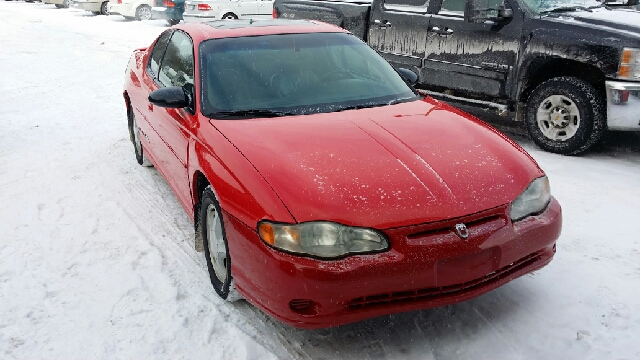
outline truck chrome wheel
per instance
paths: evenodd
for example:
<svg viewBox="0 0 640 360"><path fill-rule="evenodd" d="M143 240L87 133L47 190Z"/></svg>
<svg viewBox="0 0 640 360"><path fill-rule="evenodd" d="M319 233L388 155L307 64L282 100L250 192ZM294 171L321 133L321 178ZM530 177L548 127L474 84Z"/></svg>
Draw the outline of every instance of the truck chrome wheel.
<svg viewBox="0 0 640 360"><path fill-rule="evenodd" d="M574 102L566 96L560 95L551 95L542 101L538 108L536 118L539 129L545 136L551 140L560 141L566 140L574 136L580 125L580 114L578 108Z"/></svg>
<svg viewBox="0 0 640 360"><path fill-rule="evenodd" d="M223 236L221 219L214 205L210 204L207 209L206 218L206 226L208 238L208 248L212 266L216 276L221 283L226 283L228 271L227 266L227 248Z"/></svg>

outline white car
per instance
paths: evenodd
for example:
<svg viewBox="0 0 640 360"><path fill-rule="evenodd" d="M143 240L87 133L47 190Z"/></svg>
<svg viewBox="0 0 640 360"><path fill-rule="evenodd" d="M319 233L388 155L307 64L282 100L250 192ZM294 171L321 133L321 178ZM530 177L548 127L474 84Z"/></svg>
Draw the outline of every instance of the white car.
<svg viewBox="0 0 640 360"><path fill-rule="evenodd" d="M96 15L102 14L103 15L109 15L108 8L109 0L75 0L73 7L84 10L89 11Z"/></svg>
<svg viewBox="0 0 640 360"><path fill-rule="evenodd" d="M215 19L233 19L252 18L256 19L263 18L272 18L273 0L191 0L185 2L185 11L183 15L185 22L200 21Z"/></svg>
<svg viewBox="0 0 640 360"><path fill-rule="evenodd" d="M132 20L134 19L139 20L148 20L152 18L152 13L151 9L154 4L154 0L110 0L108 10L110 15L122 15L125 19Z"/></svg>
<svg viewBox="0 0 640 360"><path fill-rule="evenodd" d="M43 0L43 3L46 4L53 4L58 8L68 8L71 6L72 0Z"/></svg>

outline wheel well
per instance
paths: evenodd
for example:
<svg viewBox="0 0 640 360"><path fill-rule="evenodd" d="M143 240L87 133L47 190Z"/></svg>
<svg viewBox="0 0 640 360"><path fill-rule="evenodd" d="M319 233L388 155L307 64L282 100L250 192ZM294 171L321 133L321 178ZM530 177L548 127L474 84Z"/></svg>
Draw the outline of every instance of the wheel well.
<svg viewBox="0 0 640 360"><path fill-rule="evenodd" d="M525 102L534 89L543 82L552 78L563 76L572 76L583 80L593 85L596 89L604 91L604 87L605 77L602 71L595 66L572 60L556 58L543 58L532 61L527 70L526 74L522 80L522 85L520 94L518 98L520 102Z"/></svg>
<svg viewBox="0 0 640 360"><path fill-rule="evenodd" d="M196 171L194 178L194 191L193 195L194 205L194 210L197 211L197 208L201 202L201 198L202 194L207 187L211 184L201 171Z"/></svg>

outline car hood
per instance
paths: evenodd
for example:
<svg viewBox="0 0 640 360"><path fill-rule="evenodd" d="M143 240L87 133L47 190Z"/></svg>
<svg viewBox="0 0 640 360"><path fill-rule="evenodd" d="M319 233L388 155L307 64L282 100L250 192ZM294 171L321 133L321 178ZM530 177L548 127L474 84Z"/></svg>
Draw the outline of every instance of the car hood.
<svg viewBox="0 0 640 360"><path fill-rule="evenodd" d="M640 12L620 9L609 10L605 9L594 9L592 12L582 11L569 12L552 15L565 19L570 18L574 21L578 21L591 26L595 25L600 27L618 30L628 32L635 37L639 37L637 33L640 33Z"/></svg>
<svg viewBox="0 0 640 360"><path fill-rule="evenodd" d="M211 120L212 124L252 163L278 195L298 222L324 220L379 229L411 225L463 216L509 203L523 191L531 181L544 174L526 152L491 127L443 103L429 98L424 100L376 108L300 116L244 120Z"/></svg>

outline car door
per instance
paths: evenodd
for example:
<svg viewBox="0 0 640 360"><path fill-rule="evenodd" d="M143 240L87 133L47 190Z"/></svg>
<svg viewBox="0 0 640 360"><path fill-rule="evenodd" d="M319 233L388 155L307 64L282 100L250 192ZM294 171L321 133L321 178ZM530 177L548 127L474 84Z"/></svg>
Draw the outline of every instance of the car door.
<svg viewBox="0 0 640 360"><path fill-rule="evenodd" d="M158 40L154 43L147 63L143 71L140 92L131 93L133 109L137 120L137 124L140 130L141 140L144 142L145 152L149 153L154 160L160 161L161 156L164 151L164 145L158 134L156 129L158 125L153 106L149 103L148 98L149 93L158 88L157 81L157 76L161 62L172 34L174 30L167 30L159 36Z"/></svg>
<svg viewBox="0 0 640 360"><path fill-rule="evenodd" d="M511 83L514 80L523 20L516 17L499 21L487 21L483 23L466 23L464 16L465 0L439 0L440 4L437 13L432 16L427 37L427 55L424 62L424 76L426 84L460 91L464 93L486 95L499 98L507 98ZM495 8L503 4L503 0L488 0L487 8ZM504 0L505 8L512 8L518 4L512 0Z"/></svg>
<svg viewBox="0 0 640 360"><path fill-rule="evenodd" d="M258 0L258 8L257 17L260 18L272 18L272 13L274 0Z"/></svg>
<svg viewBox="0 0 640 360"><path fill-rule="evenodd" d="M395 67L406 67L418 71L422 65L422 61L427 52L426 43L431 14L429 14L429 0L384 0L380 7L372 7L372 12L367 39L369 45L380 54Z"/></svg>
<svg viewBox="0 0 640 360"><path fill-rule="evenodd" d="M250 17L259 14L259 0L241 0L236 2L231 2L232 6L237 6L238 8L236 13L242 17Z"/></svg>
<svg viewBox="0 0 640 360"><path fill-rule="evenodd" d="M162 171L186 209L191 206L191 198L187 167L188 144L192 133L192 127L196 121L195 113L193 108L166 108L150 105L151 111L154 121L154 129L162 140L164 147L161 153ZM182 87L191 97L195 105L194 76L194 58L193 43L190 37L183 31L175 30L168 44L158 70L158 75L155 82L156 88L175 86Z"/></svg>

